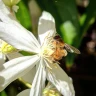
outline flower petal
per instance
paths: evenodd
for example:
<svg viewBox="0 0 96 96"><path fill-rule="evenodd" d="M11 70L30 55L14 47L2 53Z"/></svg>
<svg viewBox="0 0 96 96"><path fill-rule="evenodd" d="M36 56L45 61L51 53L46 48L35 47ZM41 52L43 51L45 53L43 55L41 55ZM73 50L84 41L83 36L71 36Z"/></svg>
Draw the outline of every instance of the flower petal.
<svg viewBox="0 0 96 96"><path fill-rule="evenodd" d="M31 84L35 76L36 72L36 67L34 66L35 67L31 69L28 73L21 77L24 81L30 83Z"/></svg>
<svg viewBox="0 0 96 96"><path fill-rule="evenodd" d="M4 3L3 4L2 0L0 0L0 22L9 23L16 24L14 25L20 26L20 25L17 20L15 16L14 18L13 12L12 14L9 10L11 8L6 7Z"/></svg>
<svg viewBox="0 0 96 96"><path fill-rule="evenodd" d="M39 56L37 55L33 55L35 56L29 56L21 57L14 59L13 59L8 62L4 64L2 65L4 66L0 66L0 91L2 91L7 85L8 87L8 83L9 84L16 79L22 76L28 72L34 67L37 62L38 64L39 58Z"/></svg>
<svg viewBox="0 0 96 96"><path fill-rule="evenodd" d="M7 22L12 22L17 19L13 16L12 12L11 14L9 10L10 8L6 6L5 5L2 0L0 0L0 21L6 22L9 23ZM12 19L12 20L11 21L11 19Z"/></svg>
<svg viewBox="0 0 96 96"><path fill-rule="evenodd" d="M3 63L4 65L5 60L5 56L1 53L0 54L0 67Z"/></svg>
<svg viewBox="0 0 96 96"><path fill-rule="evenodd" d="M0 22L1 20L0 25L0 34L1 38L7 42L10 42L8 43L14 46L18 49L28 51L28 50L32 52L33 52L33 51L37 53L37 51L36 51L40 46L38 42L32 33L31 33L19 24L9 11L3 3L2 0L0 0ZM21 48L19 47L22 46ZM7 40L6 38L7 36ZM7 24L4 24L5 23Z"/></svg>
<svg viewBox="0 0 96 96"><path fill-rule="evenodd" d="M53 65L55 64L50 64L50 67L53 68L49 70L47 67L46 71L47 69L47 78L58 90L62 95L67 96L75 96L74 88L73 87L72 80L71 80L69 76L68 78L68 75L62 70L58 64ZM45 61L47 64L49 63Z"/></svg>
<svg viewBox="0 0 96 96"><path fill-rule="evenodd" d="M18 24L18 26L14 24L9 24L11 23L7 24L2 22L0 22L0 38L8 43L18 49L30 52L38 53L40 48L40 46L38 42L32 33L25 29L21 26Z"/></svg>
<svg viewBox="0 0 96 96"><path fill-rule="evenodd" d="M30 90L31 89L27 89L21 92L17 95L15 96L29 96Z"/></svg>
<svg viewBox="0 0 96 96"><path fill-rule="evenodd" d="M42 14L42 15L39 20L38 34L39 36L40 43L43 44L45 38L49 36L49 37L54 35L56 32L55 26L55 22L53 16L49 13L44 11Z"/></svg>
<svg viewBox="0 0 96 96"><path fill-rule="evenodd" d="M32 83L32 87L30 92L30 96L42 96L42 93L45 86L46 75L44 62L43 59L44 58L41 58L40 63L38 66L38 68L34 79Z"/></svg>
<svg viewBox="0 0 96 96"><path fill-rule="evenodd" d="M6 54L9 60L20 57L24 56L18 52L12 52L7 54Z"/></svg>

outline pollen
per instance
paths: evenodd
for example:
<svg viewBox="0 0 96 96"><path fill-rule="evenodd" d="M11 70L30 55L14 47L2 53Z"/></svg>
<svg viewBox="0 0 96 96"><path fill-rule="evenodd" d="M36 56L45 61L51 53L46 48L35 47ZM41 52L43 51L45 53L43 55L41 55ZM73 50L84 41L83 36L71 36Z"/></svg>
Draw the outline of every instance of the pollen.
<svg viewBox="0 0 96 96"><path fill-rule="evenodd" d="M50 57L53 53L54 51L47 46L43 46L41 50L40 55L44 57Z"/></svg>
<svg viewBox="0 0 96 96"><path fill-rule="evenodd" d="M56 62L62 59L62 57L67 55L67 52L64 48L64 43L60 41L55 40L53 37L50 37L46 38L43 45L42 44L40 55L47 59L48 61L51 61ZM50 60L48 60L48 59L49 59Z"/></svg>

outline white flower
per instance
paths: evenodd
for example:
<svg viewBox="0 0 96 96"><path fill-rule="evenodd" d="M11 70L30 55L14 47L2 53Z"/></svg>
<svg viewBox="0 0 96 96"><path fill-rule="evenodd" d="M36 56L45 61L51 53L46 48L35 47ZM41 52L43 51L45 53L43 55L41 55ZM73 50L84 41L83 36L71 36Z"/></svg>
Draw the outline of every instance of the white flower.
<svg viewBox="0 0 96 96"><path fill-rule="evenodd" d="M52 83L62 95L67 96L75 96L75 94L71 79L67 75L60 67L57 63L55 63L51 62L49 58L46 57L48 56L49 57L51 53L49 52L53 50L48 50L48 49L50 45L49 41L47 41L46 36L48 38L52 37L55 33L56 32L55 28L55 24L54 19L51 15L50 13L44 12L43 11L42 15L39 20L38 35L39 33L39 43L32 33L27 30L21 26L18 22L17 23L11 15L11 19L10 17L10 13L5 7L1 0L0 1L0 38L16 48L20 50L23 50L31 53L35 53L35 55L29 56L20 57L9 61L1 66L0 67L0 91L1 91L13 81L18 78L24 75L30 71L30 70L34 70L32 68L36 66L37 70L36 74L32 83L32 87L30 91L30 96L42 96L42 91L44 88L46 79ZM46 45L49 44L48 46Z"/></svg>

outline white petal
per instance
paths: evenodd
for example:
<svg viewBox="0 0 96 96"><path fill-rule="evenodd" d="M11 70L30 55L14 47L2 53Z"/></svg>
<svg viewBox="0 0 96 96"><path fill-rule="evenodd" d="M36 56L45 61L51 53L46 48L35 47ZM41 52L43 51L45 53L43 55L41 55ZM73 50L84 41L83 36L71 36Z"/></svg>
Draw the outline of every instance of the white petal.
<svg viewBox="0 0 96 96"><path fill-rule="evenodd" d="M0 67L3 63L4 65L5 59L5 58L4 54L0 53Z"/></svg>
<svg viewBox="0 0 96 96"><path fill-rule="evenodd" d="M21 92L17 95L15 96L29 96L30 90L31 89L27 89Z"/></svg>
<svg viewBox="0 0 96 96"><path fill-rule="evenodd" d="M9 60L20 57L24 56L18 52L10 52L12 53L8 53L7 56Z"/></svg>
<svg viewBox="0 0 96 96"><path fill-rule="evenodd" d="M44 11L42 14L42 15L39 20L38 34L39 36L40 43L43 44L44 40L46 37L47 35L49 37L54 35L56 32L55 26L55 22L53 16L49 13Z"/></svg>
<svg viewBox="0 0 96 96"><path fill-rule="evenodd" d="M34 68L33 68L26 74L22 77L21 78L25 81L31 84L35 76L36 72L36 67L34 65Z"/></svg>
<svg viewBox="0 0 96 96"><path fill-rule="evenodd" d="M46 75L44 63L42 62L44 62L42 58L41 57L40 63L38 67L38 69L36 73L35 77L32 83L32 88L31 89L30 96L42 96L42 93L45 86Z"/></svg>
<svg viewBox="0 0 96 96"><path fill-rule="evenodd" d="M8 44L15 45L17 49L22 49L22 50L28 51L28 50L30 51L33 52L33 51L36 52L37 49L41 46L39 44L35 37L34 37L34 35L29 32L28 30L26 30L24 27L21 26L12 15L3 3L2 0L0 0L0 21L2 22L0 23L0 31L1 31L0 35L2 35L1 38L3 38L3 40L4 40L10 43ZM12 36L8 38L8 36L7 37L8 39L5 39L6 38L6 35L8 35L8 33L13 35ZM24 47L24 44L25 46L29 47L29 48L26 48ZM13 44L12 39L13 39L13 41L15 40L14 44ZM2 31L4 31L4 33L2 34ZM21 45L22 47L20 48L20 46L19 45ZM11 40L11 41L7 41L7 40ZM4 24L5 22L6 24ZM11 38L11 37L13 37L13 38ZM33 45L35 46L33 47ZM35 49L35 47L37 48ZM23 47L24 49L22 49ZM33 50L34 48L35 50ZM19 39L19 40L16 40ZM12 30L10 31L10 30ZM7 34L5 35L5 34ZM17 34L19 34L17 35ZM19 37L21 37L19 38ZM17 45L18 44L18 46ZM19 48L18 47L19 46ZM32 47L30 48L30 47ZM5 36L4 36L5 35ZM10 39L9 38L10 38ZM14 39L13 38L14 38Z"/></svg>
<svg viewBox="0 0 96 96"><path fill-rule="evenodd" d="M3 40L0 39L0 49L2 46Z"/></svg>
<svg viewBox="0 0 96 96"><path fill-rule="evenodd" d="M22 50L30 52L38 53L40 48L40 46L38 42L32 33L28 31L18 24L14 25L16 24L9 24L11 23L8 24L0 22L0 38L3 40L7 42L16 48Z"/></svg>
<svg viewBox="0 0 96 96"><path fill-rule="evenodd" d="M0 0L0 18L1 20L6 22L8 20L9 22L10 13L6 6L4 4L2 0ZM3 11L3 15L2 13ZM4 15L5 15L5 16L4 17Z"/></svg>
<svg viewBox="0 0 96 96"><path fill-rule="evenodd" d="M50 67L53 68L49 70L47 67L47 78L58 90L62 95L67 96L75 96L74 87L73 89L72 79L71 81L69 76L68 78L68 75L62 70L58 64L53 65L55 64L50 64ZM48 63L47 61L46 63Z"/></svg>
<svg viewBox="0 0 96 96"><path fill-rule="evenodd" d="M3 2L1 1L3 0L0 0L0 22L9 23L11 23L17 25L19 24L15 22L18 22L16 18L17 17L13 17L15 16L9 11L10 8L5 6Z"/></svg>
<svg viewBox="0 0 96 96"><path fill-rule="evenodd" d="M9 13L8 12L8 11L5 5L2 0L0 0L0 10L5 11L3 12L7 12L5 14Z"/></svg>
<svg viewBox="0 0 96 96"><path fill-rule="evenodd" d="M13 13L10 12L10 8L5 6L5 4L1 1L3 0L0 0L0 22L11 23L16 23L17 20L16 17L14 17Z"/></svg>
<svg viewBox="0 0 96 96"><path fill-rule="evenodd" d="M35 64L39 62L39 56L37 55L33 55L35 56L29 56L21 57L14 59L11 60L4 64L2 65L4 66L0 66L0 91L2 91L7 85L8 87L8 83L9 84L16 79L22 76L31 70L35 65Z"/></svg>

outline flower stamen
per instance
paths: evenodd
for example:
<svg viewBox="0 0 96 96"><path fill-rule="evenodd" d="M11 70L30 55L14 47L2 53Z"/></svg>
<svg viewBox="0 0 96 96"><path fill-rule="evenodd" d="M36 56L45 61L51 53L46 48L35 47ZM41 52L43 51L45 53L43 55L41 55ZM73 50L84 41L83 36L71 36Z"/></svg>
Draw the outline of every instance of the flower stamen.
<svg viewBox="0 0 96 96"><path fill-rule="evenodd" d="M16 49L14 47L3 41L0 43L2 43L0 47L0 51L5 54L10 53L14 51L16 51Z"/></svg>

